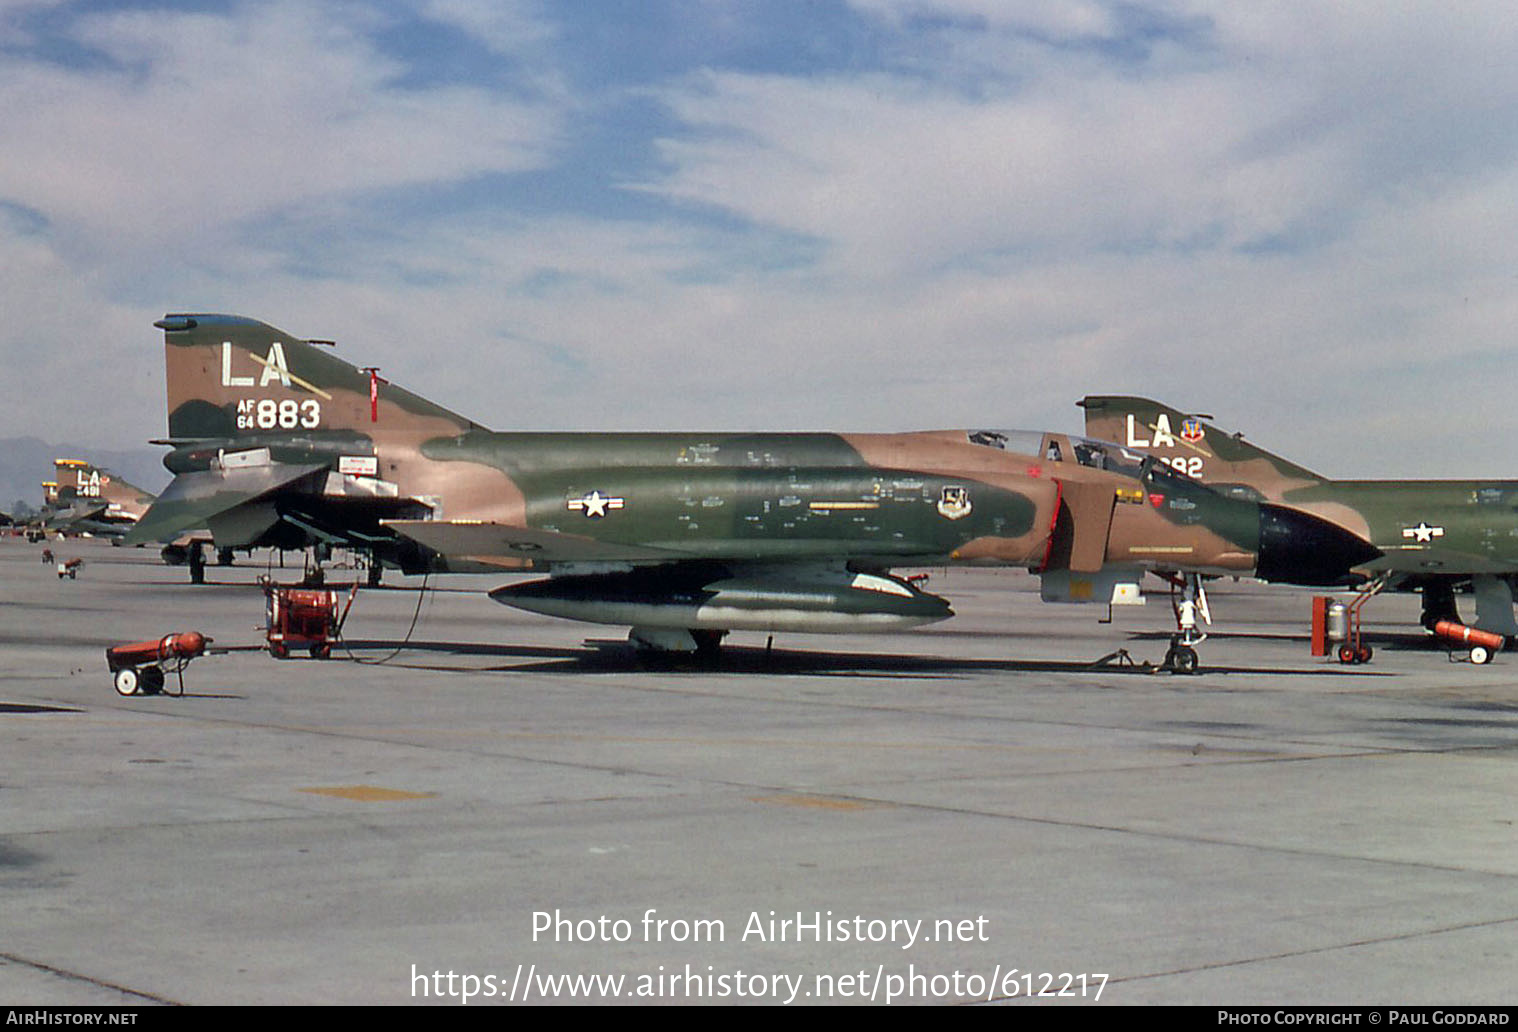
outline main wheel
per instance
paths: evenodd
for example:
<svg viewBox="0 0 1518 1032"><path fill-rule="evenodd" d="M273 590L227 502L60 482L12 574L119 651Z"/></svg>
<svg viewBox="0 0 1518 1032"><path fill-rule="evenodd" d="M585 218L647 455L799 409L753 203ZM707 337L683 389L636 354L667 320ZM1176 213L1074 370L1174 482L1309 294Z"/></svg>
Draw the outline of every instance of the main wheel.
<svg viewBox="0 0 1518 1032"><path fill-rule="evenodd" d="M115 672L113 684L118 693L124 696L131 696L137 692L139 683L138 673L134 668L126 667Z"/></svg>
<svg viewBox="0 0 1518 1032"><path fill-rule="evenodd" d="M720 630L692 629L689 633L694 641L697 655L702 658L707 660L716 659L720 655L722 641L728 632Z"/></svg>

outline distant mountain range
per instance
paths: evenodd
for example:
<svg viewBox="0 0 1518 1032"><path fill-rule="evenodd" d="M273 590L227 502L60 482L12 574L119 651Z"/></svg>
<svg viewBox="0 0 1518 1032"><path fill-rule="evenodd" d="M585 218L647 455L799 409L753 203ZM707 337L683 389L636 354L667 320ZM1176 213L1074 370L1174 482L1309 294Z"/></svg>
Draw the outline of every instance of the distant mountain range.
<svg viewBox="0 0 1518 1032"><path fill-rule="evenodd" d="M166 450L145 445L131 450L111 450L66 443L54 444L30 437L0 439L0 511L11 512L19 499L34 509L41 508L43 498L42 482L54 479L54 459L70 458L87 460L113 472L139 488L155 493L161 492L171 479L161 462Z"/></svg>

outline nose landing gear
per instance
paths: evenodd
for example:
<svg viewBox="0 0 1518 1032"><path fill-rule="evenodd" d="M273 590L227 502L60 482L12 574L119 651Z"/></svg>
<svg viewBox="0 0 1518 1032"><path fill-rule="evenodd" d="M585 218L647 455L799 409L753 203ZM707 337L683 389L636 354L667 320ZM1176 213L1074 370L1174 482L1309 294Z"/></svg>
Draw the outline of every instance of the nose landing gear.
<svg viewBox="0 0 1518 1032"><path fill-rule="evenodd" d="M1176 674L1194 674L1198 668L1199 658L1195 647L1208 637L1198 626L1198 617L1207 624L1212 623L1199 573L1186 573L1179 580L1180 598L1173 600L1178 630L1172 638L1160 668Z"/></svg>

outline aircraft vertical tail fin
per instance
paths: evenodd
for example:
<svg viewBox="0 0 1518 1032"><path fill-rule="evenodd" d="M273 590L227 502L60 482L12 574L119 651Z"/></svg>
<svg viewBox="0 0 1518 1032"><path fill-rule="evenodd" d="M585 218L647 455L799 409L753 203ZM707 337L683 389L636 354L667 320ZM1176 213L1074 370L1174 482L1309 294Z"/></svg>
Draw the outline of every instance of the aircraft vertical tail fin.
<svg viewBox="0 0 1518 1032"><path fill-rule="evenodd" d="M82 506L99 505L112 517L125 520L136 520L144 514L154 499L153 494L131 484L117 475L86 460L58 458L54 460L55 470L55 491L53 499L57 504Z"/></svg>
<svg viewBox="0 0 1518 1032"><path fill-rule="evenodd" d="M154 324L165 331L169 437L176 441L339 430L370 434L377 430L410 429L446 436L478 428L478 424L333 356L330 350L251 319L221 314L169 314Z"/></svg>
<svg viewBox="0 0 1518 1032"><path fill-rule="evenodd" d="M1076 404L1085 409L1086 433L1088 437L1111 441L1138 452L1152 454L1177 470L1226 494L1255 499L1279 500L1285 490L1327 482L1327 478L1245 441L1241 434L1228 434L1206 421L1209 417L1187 414L1151 399L1128 396L1087 396Z"/></svg>

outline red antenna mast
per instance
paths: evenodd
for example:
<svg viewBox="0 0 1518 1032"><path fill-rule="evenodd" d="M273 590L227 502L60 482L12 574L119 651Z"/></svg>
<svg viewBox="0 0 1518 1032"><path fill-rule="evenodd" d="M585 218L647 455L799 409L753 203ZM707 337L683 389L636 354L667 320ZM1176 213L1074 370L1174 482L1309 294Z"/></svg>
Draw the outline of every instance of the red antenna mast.
<svg viewBox="0 0 1518 1032"><path fill-rule="evenodd" d="M378 383L389 383L378 376L379 367L363 367L362 371L368 372L370 379L371 422L377 422L378 416Z"/></svg>

